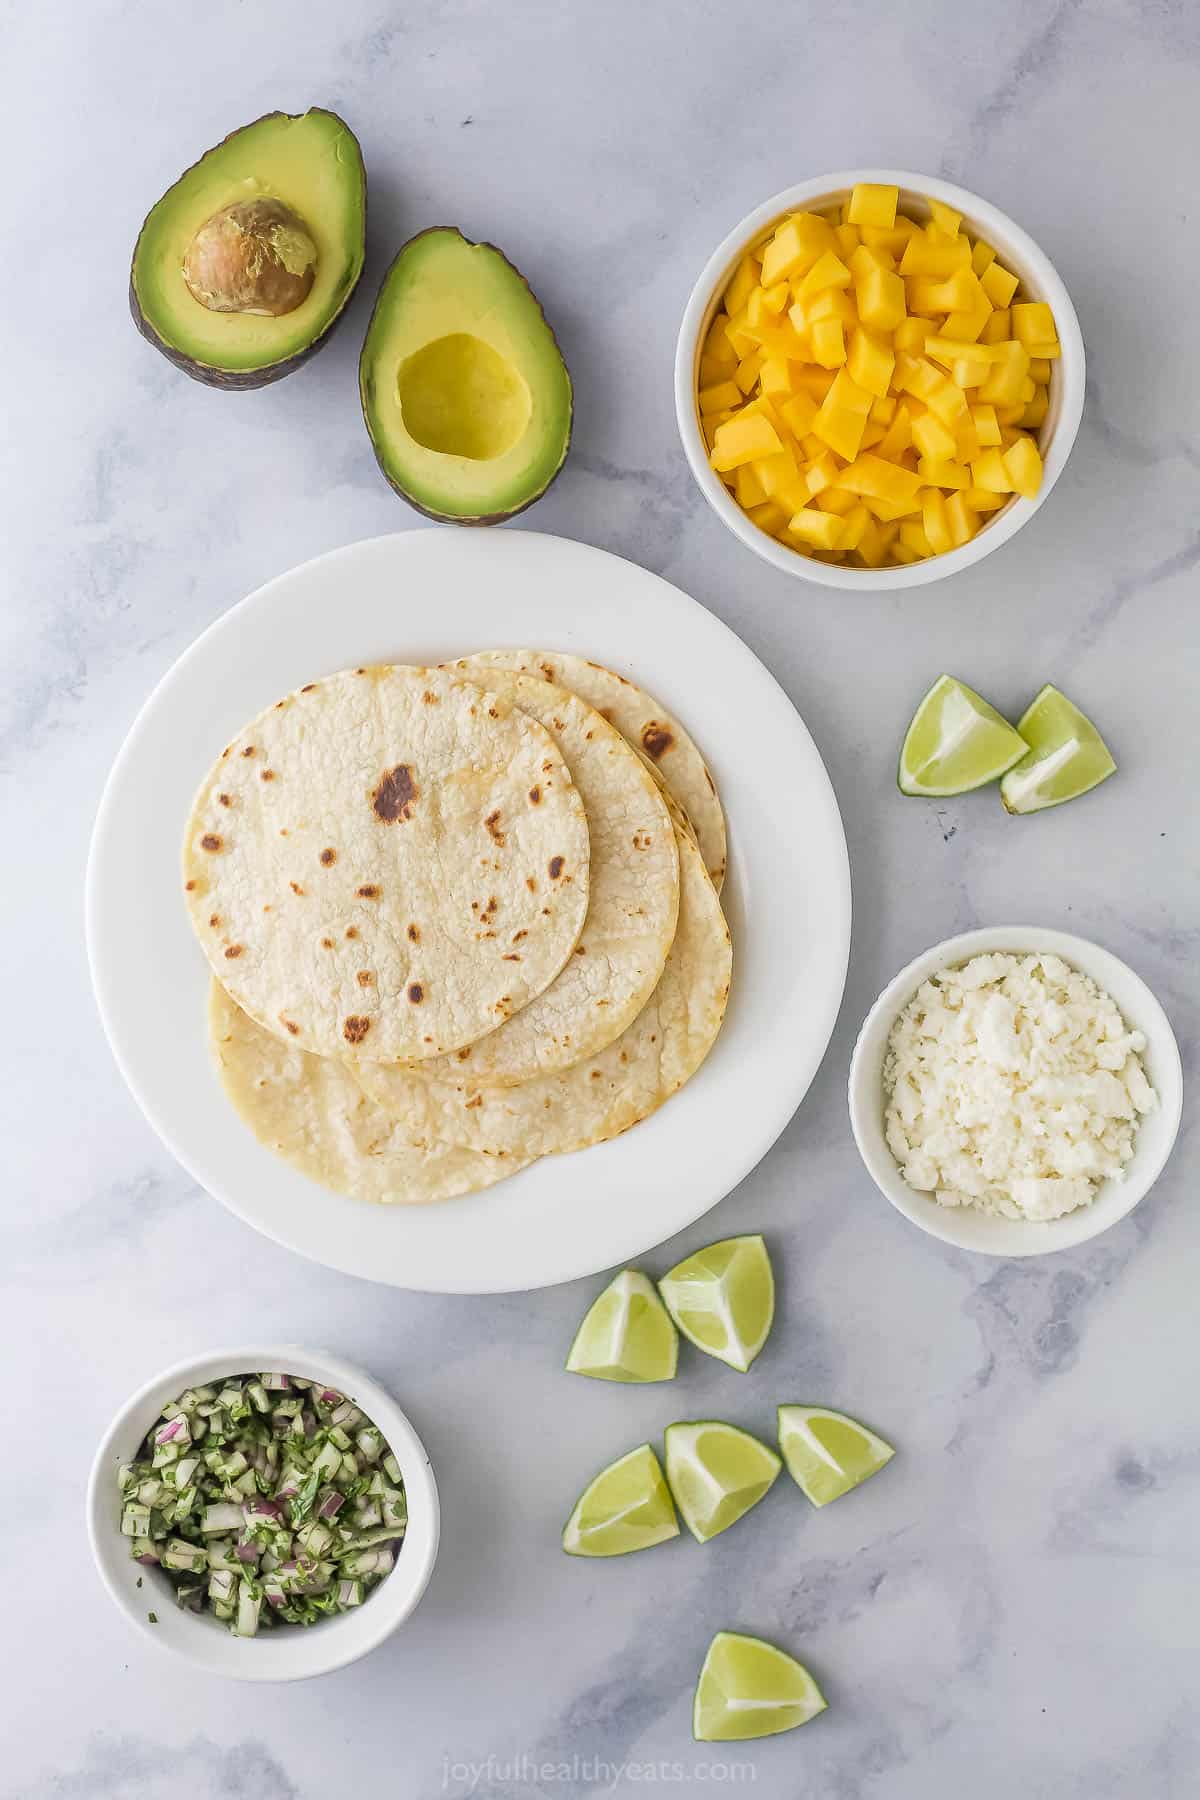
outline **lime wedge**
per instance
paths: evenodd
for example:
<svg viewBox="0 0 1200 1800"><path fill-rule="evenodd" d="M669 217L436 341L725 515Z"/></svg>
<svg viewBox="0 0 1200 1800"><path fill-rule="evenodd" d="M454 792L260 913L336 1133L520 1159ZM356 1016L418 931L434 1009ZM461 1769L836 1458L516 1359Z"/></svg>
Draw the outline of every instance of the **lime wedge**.
<svg viewBox="0 0 1200 1800"><path fill-rule="evenodd" d="M895 1455L892 1447L860 1423L843 1414L825 1408L797 1405L783 1405L778 1408L779 1442L790 1474L813 1505L822 1506L845 1494L876 1473Z"/></svg>
<svg viewBox="0 0 1200 1800"><path fill-rule="evenodd" d="M672 1379L677 1371L678 1335L653 1283L640 1271L629 1269L616 1276L591 1306L580 1325L565 1366L569 1372L615 1382L654 1382Z"/></svg>
<svg viewBox="0 0 1200 1800"><path fill-rule="evenodd" d="M1019 722L1019 732L1029 746L1028 754L1004 776L1000 787L1004 806L1012 814L1026 814L1054 806L1084 794L1115 772L1117 766L1105 743L1088 718L1052 684L1043 687Z"/></svg>
<svg viewBox="0 0 1200 1800"><path fill-rule="evenodd" d="M981 696L951 676L941 675L919 704L902 745L897 780L903 794L917 796L953 796L978 788L1002 776L1026 755L1028 746L1024 738Z"/></svg>
<svg viewBox="0 0 1200 1800"><path fill-rule="evenodd" d="M743 1373L747 1371L765 1343L772 1324L774 1308L774 1285L770 1261L763 1238L757 1234L722 1240L695 1253L672 1268L658 1283L662 1297L679 1330L697 1347Z"/></svg>
<svg viewBox="0 0 1200 1800"><path fill-rule="evenodd" d="M665 1431L666 1476L680 1514L697 1541L704 1543L732 1525L763 1498L782 1469L780 1458L757 1438L734 1426L718 1421L672 1423Z"/></svg>
<svg viewBox="0 0 1200 1800"><path fill-rule="evenodd" d="M662 1468L650 1445L646 1443L604 1468L582 1493L563 1531L562 1545L569 1555L602 1557L620 1555L653 1546L679 1534L679 1526Z"/></svg>
<svg viewBox="0 0 1200 1800"><path fill-rule="evenodd" d="M693 1733L695 1740L716 1742L755 1738L784 1732L804 1724L827 1708L826 1700L809 1672L788 1654L758 1638L722 1631L712 1639L697 1685L693 1711Z"/></svg>

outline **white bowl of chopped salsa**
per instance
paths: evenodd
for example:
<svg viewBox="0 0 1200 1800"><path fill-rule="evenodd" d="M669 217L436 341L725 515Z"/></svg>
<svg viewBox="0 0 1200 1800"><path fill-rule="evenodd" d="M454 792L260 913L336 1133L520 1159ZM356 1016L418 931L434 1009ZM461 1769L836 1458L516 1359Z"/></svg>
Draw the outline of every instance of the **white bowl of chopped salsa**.
<svg viewBox="0 0 1200 1800"><path fill-rule="evenodd" d="M409 1420L389 1394L364 1371L325 1351L260 1342L182 1361L156 1375L123 1404L96 1451L87 1491L87 1526L99 1573L113 1600L135 1628L158 1647L179 1654L215 1674L241 1680L284 1682L326 1674L353 1662L381 1643L414 1611L430 1578L439 1542L439 1505L436 1485L427 1453ZM195 1610L179 1603L178 1584L160 1566L136 1560L122 1528L126 1502L119 1485L119 1471L136 1460L147 1435L167 1407L189 1392L268 1370L279 1374L266 1380L275 1401L288 1391L278 1385L284 1376L337 1393L366 1416L352 1427L375 1426L393 1460L407 1505L407 1522L388 1573L367 1586L360 1605L324 1616L311 1625L279 1623L254 1635L237 1636L206 1601Z"/></svg>
<svg viewBox="0 0 1200 1800"><path fill-rule="evenodd" d="M1124 1217L1144 1198L1162 1171L1176 1139L1182 1111L1182 1064L1173 1029L1159 1001L1132 968L1101 946L1071 934L1039 927L1015 926L978 929L938 943L908 964L883 991L865 1020L852 1057L849 1079L849 1110L856 1143L874 1183L897 1210L927 1233L964 1249L997 1256L1022 1257L1068 1248L1093 1238ZM982 957L1055 958L1094 983L1102 999L1111 999L1135 1041L1145 1040L1136 1057L1155 1098L1132 1122L1132 1147L1119 1173L1093 1182L1094 1197L1054 1216L1010 1216L990 1203L954 1203L929 1174L918 1188L907 1180L897 1153L895 1124L889 1143L888 1111L895 1084L889 1080L889 1049L897 1022L926 983ZM1030 1130L1029 1107L1018 1104L1026 1078L1014 1062L1012 1117ZM1016 1194L1028 1194L1032 1185L1014 1179L1009 1184ZM1020 1150L1020 1126L1013 1124L1014 1163ZM978 1105L989 1105L987 1085L977 1089ZM1053 1116L1036 1122L1036 1129L1055 1130ZM1055 1203L1054 1182L1045 1182L1051 1211ZM922 1165L918 1153L907 1163L910 1171Z"/></svg>

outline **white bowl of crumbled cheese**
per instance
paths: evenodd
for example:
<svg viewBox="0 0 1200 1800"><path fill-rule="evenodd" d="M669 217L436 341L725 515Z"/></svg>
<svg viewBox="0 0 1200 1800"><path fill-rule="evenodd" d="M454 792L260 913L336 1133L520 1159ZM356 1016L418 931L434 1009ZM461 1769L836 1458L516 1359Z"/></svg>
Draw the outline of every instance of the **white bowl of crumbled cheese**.
<svg viewBox="0 0 1200 1800"><path fill-rule="evenodd" d="M1182 1111L1182 1065L1172 1026L1154 994L1128 965L1095 943L1060 931L1026 926L975 930L941 942L907 965L882 993L864 1023L852 1058L849 1081L850 1120L861 1155L876 1185L898 1210L928 1233L968 1250L1009 1257L1040 1254L1085 1242L1128 1214L1154 1184L1173 1147Z"/></svg>

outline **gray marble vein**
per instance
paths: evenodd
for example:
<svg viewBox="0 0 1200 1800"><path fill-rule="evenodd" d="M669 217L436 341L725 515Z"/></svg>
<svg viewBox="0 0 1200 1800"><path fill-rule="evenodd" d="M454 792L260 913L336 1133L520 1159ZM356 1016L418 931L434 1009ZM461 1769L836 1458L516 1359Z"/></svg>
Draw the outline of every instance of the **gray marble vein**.
<svg viewBox="0 0 1200 1800"><path fill-rule="evenodd" d="M1138 1213L1098 1242L1046 1262L996 1265L925 1240L876 1197L849 1141L843 1078L858 1022L886 979L929 941L976 923L1036 920L1093 935L1133 961L1170 1009L1193 1081L1197 1060L1200 353L1196 341L1199 29L1196 7L1152 1L757 5L345 0L211 0L201 9L98 0L87 8L2 5L6 378L0 480L5 585L0 735L6 1019L0 1272L7 1463L0 1792L20 1800L321 1800L744 1790L789 1800L1190 1800L1200 1789L1195 1129L1189 1117L1171 1169ZM673 1389L632 1392L569 1381L560 1362L595 1282L496 1300L407 1296L313 1268L247 1231L178 1170L126 1096L92 1008L79 918L86 842L106 770L138 705L175 656L222 609L282 568L357 537L421 525L379 479L359 418L354 366L375 283L405 236L443 220L499 242L534 281L576 374L577 436L564 477L525 522L622 552L676 581L732 624L778 675L818 738L843 806L855 877L855 941L844 1013L812 1092L767 1159L714 1216L646 1260L654 1268L718 1232L764 1229L780 1269L779 1322L750 1379L691 1355ZM1012 545L959 580L908 595L853 600L792 583L744 553L697 496L676 441L669 374L678 314L710 248L754 203L803 176L857 162L944 170L1015 214L1054 257L1079 309L1090 358L1089 405L1074 457L1050 504ZM365 1662L307 1690L252 1691L189 1673L136 1641L98 1587L82 1530L82 1486L97 1433L148 1369L249 1329L333 1344L388 1382L425 1435L444 1491L445 1549L413 1622ZM343 330L313 365L264 393L224 397L185 381L136 337L125 314L127 260L142 214L184 164L242 120L315 101L342 109L362 138L372 184L368 273ZM727 1416L768 1434L776 1401L822 1399L864 1416L900 1447L881 1480L819 1515L784 1483L729 1536L604 1566L566 1560L556 1548L563 1515L594 1468L677 1417ZM990 793L925 806L895 792L894 753L916 697L945 668L1017 713L1044 680L1059 681L1106 730L1122 770L1100 793L1057 814L1010 821ZM691 1744L689 1694L710 1633L725 1626L758 1632L799 1652L826 1684L831 1710L803 1734L730 1750ZM697 695L695 727L719 765L720 714Z"/></svg>

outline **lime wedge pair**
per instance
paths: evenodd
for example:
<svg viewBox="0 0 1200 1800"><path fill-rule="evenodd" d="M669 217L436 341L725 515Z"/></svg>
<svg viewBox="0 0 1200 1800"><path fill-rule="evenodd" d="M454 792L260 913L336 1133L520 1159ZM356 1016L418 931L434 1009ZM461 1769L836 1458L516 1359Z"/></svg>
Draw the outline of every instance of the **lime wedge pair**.
<svg viewBox="0 0 1200 1800"><path fill-rule="evenodd" d="M1116 763L1093 725L1060 690L1049 684L1042 688L1015 728L975 691L951 676L942 675L921 701L903 742L897 780L903 794L916 796L953 797L1000 779L1003 803L1010 813L1029 813L1060 804L1084 794L1115 771Z"/></svg>
<svg viewBox="0 0 1200 1800"><path fill-rule="evenodd" d="M564 1530L562 1543L568 1555L608 1557L646 1548L679 1535L676 1506L696 1540L703 1543L727 1529L762 1499L781 1471L780 1457L750 1434L718 1420L674 1423L665 1432L667 1476L649 1443L640 1446L601 1471L582 1493Z"/></svg>
<svg viewBox="0 0 1200 1800"><path fill-rule="evenodd" d="M745 1373L767 1340L774 1314L774 1284L769 1256L762 1236L749 1235L716 1242L678 1263L656 1287L640 1270L623 1270L594 1302L581 1324L567 1359L568 1372L619 1382L653 1382L671 1379L676 1374L679 1330L700 1349Z"/></svg>

